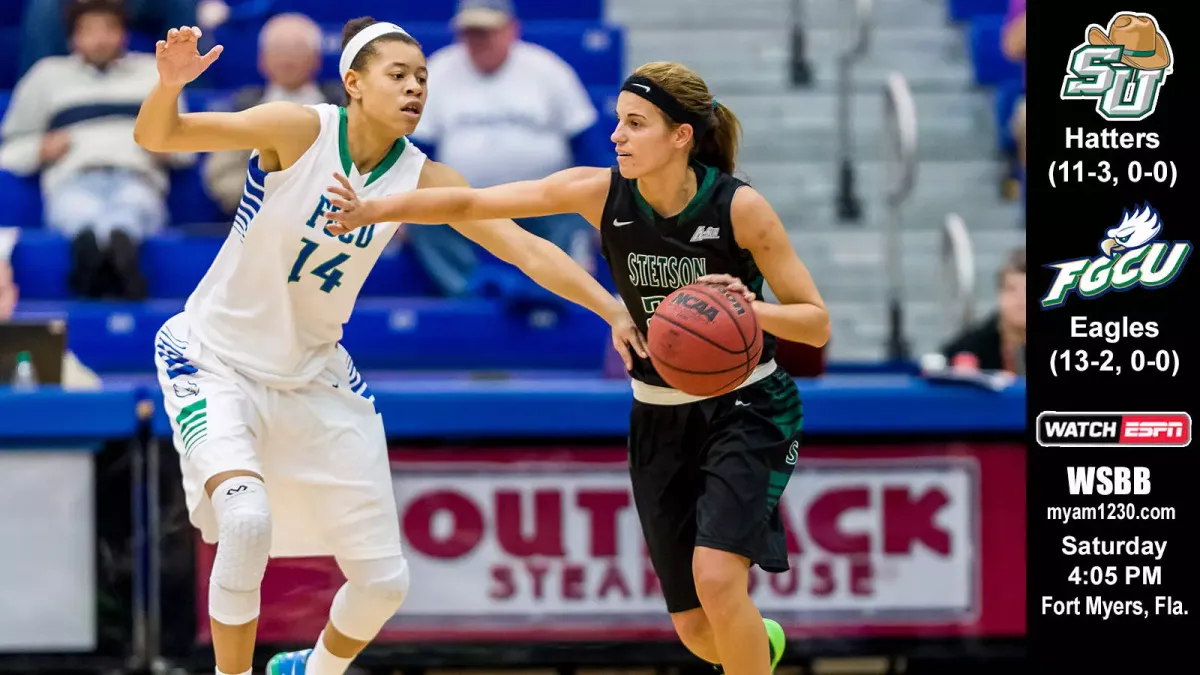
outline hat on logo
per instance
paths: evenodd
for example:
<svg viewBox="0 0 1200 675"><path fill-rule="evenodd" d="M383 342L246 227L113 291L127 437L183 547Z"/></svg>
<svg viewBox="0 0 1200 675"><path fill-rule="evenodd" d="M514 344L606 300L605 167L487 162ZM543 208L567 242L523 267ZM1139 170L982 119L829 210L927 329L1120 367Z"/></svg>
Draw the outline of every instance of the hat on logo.
<svg viewBox="0 0 1200 675"><path fill-rule="evenodd" d="M1165 36L1159 29L1156 21L1151 15L1124 13L1113 17L1109 24L1107 32L1096 25L1091 26L1088 35L1088 43L1094 46L1120 46L1123 50L1121 62L1127 65L1140 70L1156 70L1169 68L1172 61L1170 46Z"/></svg>

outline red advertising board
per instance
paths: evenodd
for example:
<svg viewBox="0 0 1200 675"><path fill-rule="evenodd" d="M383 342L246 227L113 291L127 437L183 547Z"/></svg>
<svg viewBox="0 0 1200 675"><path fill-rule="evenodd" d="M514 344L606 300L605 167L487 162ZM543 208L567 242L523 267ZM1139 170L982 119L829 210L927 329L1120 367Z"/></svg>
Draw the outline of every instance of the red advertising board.
<svg viewBox="0 0 1200 675"><path fill-rule="evenodd" d="M393 468L400 523L413 580L408 601L379 637L380 642L673 639L656 578L650 566L629 489L624 449L465 449L393 450ZM754 569L751 594L764 614L781 622L792 635L817 637L1012 636L1025 631L1025 448L1015 444L936 444L915 446L810 448L804 452L781 502L793 570L775 576ZM302 643L312 640L324 625L332 598L343 578L329 559L280 559L272 561L264 582L260 640L265 643ZM197 596L201 617L206 616L207 580L213 550L202 545L198 567ZM201 620L200 641L208 641L207 620Z"/></svg>

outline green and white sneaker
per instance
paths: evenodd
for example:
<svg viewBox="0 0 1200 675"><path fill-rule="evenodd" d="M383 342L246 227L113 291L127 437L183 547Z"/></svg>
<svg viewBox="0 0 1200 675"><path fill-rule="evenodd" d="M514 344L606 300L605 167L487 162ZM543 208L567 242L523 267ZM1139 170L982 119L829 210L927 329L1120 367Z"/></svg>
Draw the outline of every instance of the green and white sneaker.
<svg viewBox="0 0 1200 675"><path fill-rule="evenodd" d="M772 672L774 672L782 657L786 646L786 636L780 624L773 620L769 619L762 619L767 632L770 650Z"/></svg>

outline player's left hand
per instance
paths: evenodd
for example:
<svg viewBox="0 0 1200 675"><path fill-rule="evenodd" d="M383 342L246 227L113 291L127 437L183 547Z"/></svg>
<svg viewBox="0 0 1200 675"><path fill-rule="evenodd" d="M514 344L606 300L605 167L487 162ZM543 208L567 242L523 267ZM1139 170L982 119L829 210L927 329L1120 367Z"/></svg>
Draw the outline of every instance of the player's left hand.
<svg viewBox="0 0 1200 675"><path fill-rule="evenodd" d="M623 303L615 301L612 313L608 320L611 327L613 345L624 364L627 371L632 370L634 362L632 352L643 358L648 358L648 351L643 337Z"/></svg>
<svg viewBox="0 0 1200 675"><path fill-rule="evenodd" d="M340 185L326 187L331 196L330 204L335 208L323 214L330 220L335 222L326 228L332 235L339 235L378 222L372 200L360 200L348 179L340 173L335 173L334 177Z"/></svg>
<svg viewBox="0 0 1200 675"><path fill-rule="evenodd" d="M697 279L697 283L705 283L724 287L729 291L735 294L741 295L747 303L753 303L756 299L756 295L739 279L730 275L724 274L703 275Z"/></svg>

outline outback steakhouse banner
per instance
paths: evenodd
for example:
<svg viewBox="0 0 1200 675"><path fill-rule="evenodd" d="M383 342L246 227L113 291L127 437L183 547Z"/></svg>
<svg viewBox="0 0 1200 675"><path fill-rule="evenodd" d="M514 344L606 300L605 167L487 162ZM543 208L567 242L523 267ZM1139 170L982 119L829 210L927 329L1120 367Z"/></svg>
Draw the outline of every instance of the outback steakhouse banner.
<svg viewBox="0 0 1200 675"><path fill-rule="evenodd" d="M380 636L380 641L623 640L674 638L656 578L647 557L630 490L624 450L538 448L505 450L462 448L431 451L392 451L400 527L414 582L405 605ZM794 635L861 637L1021 635L1025 627L1025 449L1016 444L940 444L919 446L810 448L803 454L781 502L789 536L792 571L776 576L753 570L752 595L764 614L778 620ZM332 559L273 559L264 582L260 640L266 643L305 643L320 631L342 577ZM196 590L201 618L206 616L207 579L214 550L202 545ZM208 642L207 620L202 620L200 640Z"/></svg>

